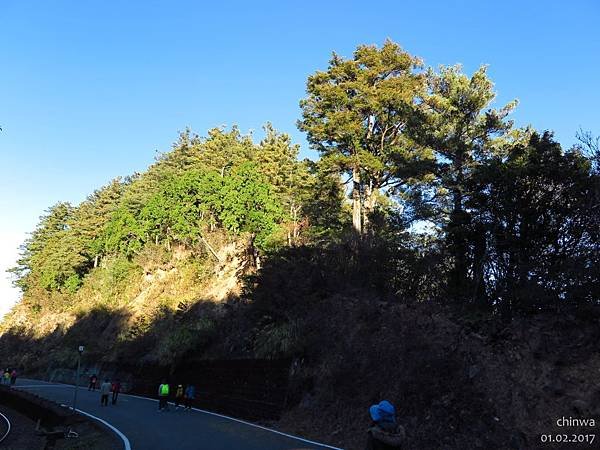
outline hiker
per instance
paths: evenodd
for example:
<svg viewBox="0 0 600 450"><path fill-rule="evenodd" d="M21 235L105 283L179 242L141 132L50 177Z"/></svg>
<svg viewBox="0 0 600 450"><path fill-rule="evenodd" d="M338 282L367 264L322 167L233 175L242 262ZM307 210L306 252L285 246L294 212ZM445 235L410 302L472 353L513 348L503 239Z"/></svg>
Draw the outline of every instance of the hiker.
<svg viewBox="0 0 600 450"><path fill-rule="evenodd" d="M116 381L112 383L112 389L111 387L112 393L112 404L116 406L117 399L120 392L121 387L120 380L116 378Z"/></svg>
<svg viewBox="0 0 600 450"><path fill-rule="evenodd" d="M102 383L100 387L101 401L101 406L108 406L108 399L111 389L111 384L108 379L105 379L103 383Z"/></svg>
<svg viewBox="0 0 600 450"><path fill-rule="evenodd" d="M192 403L195 398L195 389L194 385L190 384L188 384L185 389L184 402L185 410L191 410L192 406Z"/></svg>
<svg viewBox="0 0 600 450"><path fill-rule="evenodd" d="M159 403L159 411L168 411L168 406L167 402L169 394L169 384L165 381L163 381L163 383L159 385L158 391Z"/></svg>
<svg viewBox="0 0 600 450"><path fill-rule="evenodd" d="M401 449L401 445L405 438L405 431L403 427L397 424L396 419L396 412L394 407L388 400L383 400L378 404L370 406L369 412L372 420L372 425L368 430L368 434L366 450L386 450Z"/></svg>
<svg viewBox="0 0 600 450"><path fill-rule="evenodd" d="M177 387L175 395L175 406L177 410L179 409L182 399L183 401L184 394L184 390L183 385L179 384Z"/></svg>
<svg viewBox="0 0 600 450"><path fill-rule="evenodd" d="M17 377L17 373L16 369L13 369L10 374L10 383L11 385L15 385Z"/></svg>
<svg viewBox="0 0 600 450"><path fill-rule="evenodd" d="M95 391L96 388L97 378L96 374L92 374L89 379L89 384L88 391Z"/></svg>
<svg viewBox="0 0 600 450"><path fill-rule="evenodd" d="M10 384L10 369L8 368L6 368L3 375L3 381L2 379L3 384L8 385Z"/></svg>

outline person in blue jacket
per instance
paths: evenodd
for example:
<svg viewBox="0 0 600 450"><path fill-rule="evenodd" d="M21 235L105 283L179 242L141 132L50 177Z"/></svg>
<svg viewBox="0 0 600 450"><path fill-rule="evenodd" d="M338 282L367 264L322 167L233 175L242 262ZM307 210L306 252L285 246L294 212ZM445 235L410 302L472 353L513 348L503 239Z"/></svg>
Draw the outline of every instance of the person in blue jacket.
<svg viewBox="0 0 600 450"><path fill-rule="evenodd" d="M366 450L394 450L402 448L402 443L405 439L405 431L403 427L397 424L396 417L396 409L389 401L384 400L379 403L370 407L369 411L372 423L368 430L368 434Z"/></svg>
<svg viewBox="0 0 600 450"><path fill-rule="evenodd" d="M195 398L195 386L192 384L188 384L185 389L184 402L185 410L191 410L193 401Z"/></svg>

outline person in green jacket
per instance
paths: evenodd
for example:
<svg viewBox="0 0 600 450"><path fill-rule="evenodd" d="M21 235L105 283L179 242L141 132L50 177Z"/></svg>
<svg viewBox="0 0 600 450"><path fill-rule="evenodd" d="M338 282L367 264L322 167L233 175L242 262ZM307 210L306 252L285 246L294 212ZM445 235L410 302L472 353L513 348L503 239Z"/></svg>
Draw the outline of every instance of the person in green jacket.
<svg viewBox="0 0 600 450"><path fill-rule="evenodd" d="M169 388L170 390L169 384L165 381L163 381L163 383L159 385L158 391L159 403L159 411L168 411L168 403L167 403L169 395Z"/></svg>

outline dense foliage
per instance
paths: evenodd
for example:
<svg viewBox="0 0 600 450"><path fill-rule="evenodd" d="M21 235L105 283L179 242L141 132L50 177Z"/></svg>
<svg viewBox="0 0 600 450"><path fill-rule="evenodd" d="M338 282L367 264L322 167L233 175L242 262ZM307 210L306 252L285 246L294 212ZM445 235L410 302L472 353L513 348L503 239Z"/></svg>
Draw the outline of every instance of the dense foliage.
<svg viewBox="0 0 600 450"><path fill-rule="evenodd" d="M322 158L317 162L298 160L299 147L267 123L264 138L258 144L235 128L210 130L206 138L184 130L170 152L162 154L146 172L113 181L76 206L61 202L48 209L23 247L17 266L13 270L16 284L39 311L50 293L61 293L63 300L76 293L93 270L106 270L105 260L131 261L159 246L169 253L175 244L197 257L220 260L218 248L226 242L245 240L259 268L260 258L296 246L328 247L335 244L341 253L339 270L350 267L356 277L388 296L419 301L449 299L501 314L581 303L597 303L600 295L598 218L599 180L597 143L590 134L582 134L582 146L564 151L548 132L541 135L530 129L515 129L508 117L516 102L495 110L491 106L496 94L484 66L469 77L457 66L423 70L423 62L388 40L381 48L360 45L350 60L334 54L326 71L319 71L308 78L306 98L301 101L302 117L298 124Z"/></svg>

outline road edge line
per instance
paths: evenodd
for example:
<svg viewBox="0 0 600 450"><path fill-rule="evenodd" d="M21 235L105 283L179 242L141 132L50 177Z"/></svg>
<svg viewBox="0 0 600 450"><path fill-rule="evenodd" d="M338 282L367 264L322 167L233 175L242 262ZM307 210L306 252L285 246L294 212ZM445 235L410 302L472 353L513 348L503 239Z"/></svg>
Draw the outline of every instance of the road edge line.
<svg viewBox="0 0 600 450"><path fill-rule="evenodd" d="M12 427L9 418L1 412L0 411L0 416L6 421L7 425L7 430L5 434L0 438L0 443L6 439L10 433Z"/></svg>
<svg viewBox="0 0 600 450"><path fill-rule="evenodd" d="M92 414L79 409L75 409L76 412L80 413L96 420L100 422L106 426L119 436L123 442L124 446L124 450L131 450L131 446L129 441L125 434L124 434L114 426L108 422ZM61 404L61 406L67 407L72 410L73 408L67 405Z"/></svg>
<svg viewBox="0 0 600 450"><path fill-rule="evenodd" d="M307 443L334 450L344 450L344 449L313 441L286 433L266 427L249 422L243 420L201 409L193 407L191 409L199 412L227 419L267 431Z"/></svg>
<svg viewBox="0 0 600 450"><path fill-rule="evenodd" d="M239 419L194 407L190 408L197 412L198 412L222 418L230 420L270 432L307 443L334 450L344 450L344 449L326 444L310 440L297 436L286 433L266 427ZM122 395L136 398L149 401L158 402L158 400L153 398L140 396L133 394L120 394ZM173 401L168 404L174 405Z"/></svg>
<svg viewBox="0 0 600 450"><path fill-rule="evenodd" d="M209 411L193 407L192 410L230 420L267 431L290 438L298 440L302 442L320 446L326 448L333 450L345 450L342 448L336 447L303 438L289 434L249 422L239 419ZM132 397L149 401L158 402L158 399L147 397L145 397L133 394L120 393L120 395ZM61 385L74 387L74 385L56 382L48 382L50 383L61 384ZM173 405L170 401L169 403ZM125 449L130 450L130 448Z"/></svg>

